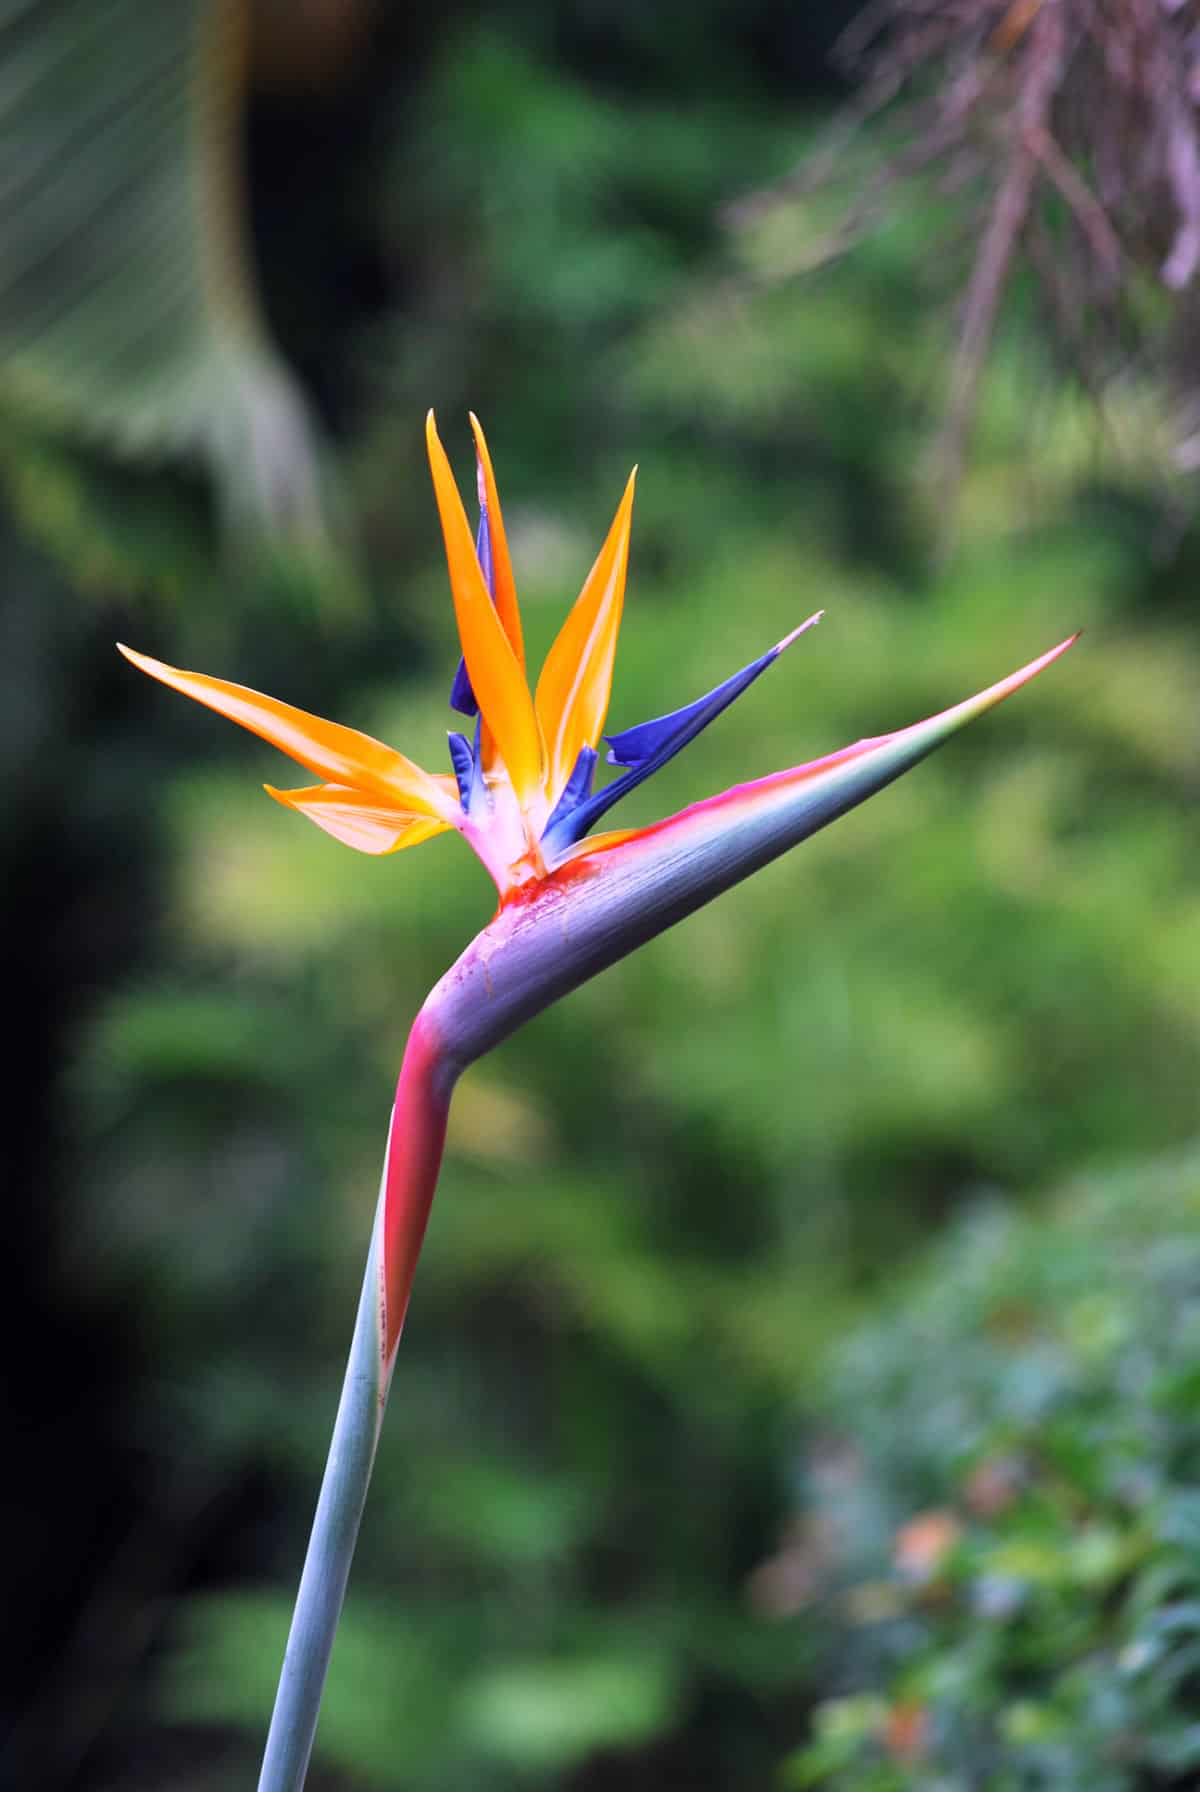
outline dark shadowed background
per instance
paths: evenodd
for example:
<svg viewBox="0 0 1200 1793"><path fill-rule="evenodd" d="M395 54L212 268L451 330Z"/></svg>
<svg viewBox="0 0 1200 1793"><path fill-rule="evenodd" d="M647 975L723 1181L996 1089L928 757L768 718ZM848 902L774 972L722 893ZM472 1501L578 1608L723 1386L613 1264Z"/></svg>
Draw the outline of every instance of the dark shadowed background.
<svg viewBox="0 0 1200 1793"><path fill-rule="evenodd" d="M633 461L642 467L612 719L619 728L690 700L824 605L826 621L632 805L632 821L916 718L983 686L1082 626L1085 641L1038 684L869 805L531 1024L462 1083L326 1700L311 1784L378 1787L1187 1786L1200 1766L1200 1011L1196 496L1152 343L1173 295L1126 267L1121 357L1099 422L1033 269L1007 269L955 488L935 443L962 379L960 323L1005 146L986 132L966 173L895 186L849 254L830 256L848 205L906 145L903 116L844 136L819 187L791 179L850 97L829 54L853 4L522 4L430 10L275 0L42 0L0 20L0 744L7 1235L1 1777L12 1787L228 1787L253 1779L340 1382L401 1046L426 990L491 912L486 876L453 838L382 861L351 854L262 796L287 767L260 743L134 674L115 638L365 728L440 769L456 641L421 433L429 404L469 491L468 406L489 429L535 665L590 565ZM974 50L1018 74L1056 0L999 8ZM1046 198L1043 238L1091 216L1068 180Z"/></svg>

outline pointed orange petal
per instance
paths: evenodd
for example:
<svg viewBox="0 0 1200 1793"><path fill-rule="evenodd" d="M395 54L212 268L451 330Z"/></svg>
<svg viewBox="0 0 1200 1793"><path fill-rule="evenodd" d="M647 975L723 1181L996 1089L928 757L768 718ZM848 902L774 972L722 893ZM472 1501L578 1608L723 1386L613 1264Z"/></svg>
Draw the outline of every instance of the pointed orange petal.
<svg viewBox="0 0 1200 1793"><path fill-rule="evenodd" d="M492 732L519 799L530 797L540 782L541 753L533 706L524 674L499 615L488 594L463 506L430 410L427 420L427 446L444 539L461 645L471 683L484 720Z"/></svg>
<svg viewBox="0 0 1200 1793"><path fill-rule="evenodd" d="M452 813L447 797L436 779L395 750L358 731L328 721L237 684L172 667L118 644L120 653L142 671L252 731L312 771L334 783L358 786L412 813L441 820Z"/></svg>
<svg viewBox="0 0 1200 1793"><path fill-rule="evenodd" d="M374 796L354 788L329 784L287 792L268 784L263 788L275 800L305 816L338 841L367 854L386 855L417 844L449 829L448 823L413 814L387 804Z"/></svg>
<svg viewBox="0 0 1200 1793"><path fill-rule="evenodd" d="M546 744L548 760L548 794L552 801L562 790L582 745L597 745L608 708L617 638L622 614L636 473L633 469L606 540L576 602L549 651L537 685L535 708Z"/></svg>
<svg viewBox="0 0 1200 1793"><path fill-rule="evenodd" d="M519 665L524 671L525 663L522 626L511 561L494 473L484 433L473 411L469 416L474 437L489 522L495 607Z"/></svg>

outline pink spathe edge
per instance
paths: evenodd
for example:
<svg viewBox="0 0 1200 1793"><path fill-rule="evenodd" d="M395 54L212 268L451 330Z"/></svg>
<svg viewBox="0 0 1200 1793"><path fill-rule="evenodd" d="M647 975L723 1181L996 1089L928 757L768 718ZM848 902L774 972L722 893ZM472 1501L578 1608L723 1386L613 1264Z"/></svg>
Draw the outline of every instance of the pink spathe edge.
<svg viewBox="0 0 1200 1793"><path fill-rule="evenodd" d="M761 815L768 810L775 795L787 801L801 785L848 768L871 755L880 761L893 749L903 771L961 727L1012 695L1069 650L1080 639L1078 631L1041 656L977 694L929 718L884 735L864 739L815 760L735 786L640 829L621 831L584 840L564 854L555 870L563 874L586 859L627 850L631 858L640 845L651 846L675 830L703 830L707 824L730 828L738 810ZM920 748L915 756L908 750Z"/></svg>

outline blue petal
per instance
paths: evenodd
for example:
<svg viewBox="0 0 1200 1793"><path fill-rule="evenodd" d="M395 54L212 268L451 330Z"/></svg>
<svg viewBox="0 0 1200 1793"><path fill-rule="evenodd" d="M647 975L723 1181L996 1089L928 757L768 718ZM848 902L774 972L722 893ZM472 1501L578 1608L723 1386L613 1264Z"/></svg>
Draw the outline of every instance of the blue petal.
<svg viewBox="0 0 1200 1793"><path fill-rule="evenodd" d="M478 714L478 708L464 660L461 656L452 685L449 702L451 708L462 715L470 717ZM476 541L476 552L488 591L494 601L494 583L491 544L486 505L482 503Z"/></svg>
<svg viewBox="0 0 1200 1793"><path fill-rule="evenodd" d="M473 744L457 731L448 731L448 741L452 767L457 781L462 809L469 815L475 811L481 799L486 799L486 788L481 761L481 718L476 715Z"/></svg>
<svg viewBox="0 0 1200 1793"><path fill-rule="evenodd" d="M607 762L616 766L634 769L653 759L662 765L661 755L673 756L749 686L778 656L779 648L775 647L705 695L679 710L605 737L608 747Z"/></svg>
<svg viewBox="0 0 1200 1793"><path fill-rule="evenodd" d="M456 731L448 731L448 743L452 766L458 786L461 805L465 812L469 808L475 765L475 757L470 743L464 734Z"/></svg>
<svg viewBox="0 0 1200 1793"><path fill-rule="evenodd" d="M569 778L543 830L543 839L590 796L592 780L598 760L596 750L585 744L581 749Z"/></svg>
<svg viewBox="0 0 1200 1793"><path fill-rule="evenodd" d="M542 837L552 852L562 851L583 837L599 818L630 791L662 767L751 685L798 635L818 620L823 612L818 612L767 652L701 698L675 712L605 737L609 745L608 762L627 768L623 775L590 797L585 797L564 814L561 800L554 810Z"/></svg>
<svg viewBox="0 0 1200 1793"><path fill-rule="evenodd" d="M478 713L478 708L465 664L465 660L460 657L453 681L449 699L450 707L462 716L471 717Z"/></svg>

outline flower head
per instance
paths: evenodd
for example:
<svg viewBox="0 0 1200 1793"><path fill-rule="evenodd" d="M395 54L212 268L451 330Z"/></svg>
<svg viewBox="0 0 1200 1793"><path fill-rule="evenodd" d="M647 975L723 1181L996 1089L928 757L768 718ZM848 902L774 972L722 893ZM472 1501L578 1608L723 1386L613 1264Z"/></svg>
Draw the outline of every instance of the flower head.
<svg viewBox="0 0 1200 1793"><path fill-rule="evenodd" d="M122 646L121 651L142 670L256 732L322 778L322 784L291 791L265 786L269 794L353 848L372 854L391 854L454 828L469 842L494 878L502 900L604 842L587 842L587 831L627 793L660 768L773 663L790 643L820 618L820 611L728 680L681 709L622 732L604 736L625 589L636 469L632 473L604 544L531 689L527 679L521 620L501 506L486 441L472 414L478 469L479 522L474 538L431 413L427 421L427 443L463 654L449 695L452 708L474 721L473 734L449 732L450 775L431 774L378 740L226 681L173 668ZM592 789L603 743L620 774L598 790Z"/></svg>
<svg viewBox="0 0 1200 1793"><path fill-rule="evenodd" d="M500 912L434 993L443 1012L456 1015L447 1046L460 1067L533 1012L896 778L964 725L1018 689L1071 646L1074 636L980 694L920 723L726 791L649 827L592 835L591 828L628 793L672 758L821 618L820 610L713 690L669 713L615 733L604 733L625 589L636 468L631 474L606 540L531 689L508 541L488 448L477 419L471 416L477 454L479 521L473 534L430 412L425 433L462 652L449 700L474 731L449 731L450 774L434 774L369 736L224 680L173 668L123 647L121 651L139 668L257 733L323 780L295 791L265 786L270 795L351 847L376 856L411 847L449 829L459 832L490 871L501 896ZM469 1014L463 995L481 964L488 999ZM550 937L542 922L566 900L571 904L570 926ZM617 776L594 788L602 747Z"/></svg>
<svg viewBox="0 0 1200 1793"><path fill-rule="evenodd" d="M791 643L820 619L819 611L710 692L661 717L604 735L625 592L636 468L631 474L607 538L531 689L527 676L521 618L501 506L487 444L477 418L470 417L477 451L479 522L473 534L430 411L425 432L462 651L450 698L452 708L474 721L473 733L449 732L450 774L430 774L400 752L361 733L227 681L174 668L124 647L120 650L139 668L262 736L322 779L321 784L293 790L264 787L278 802L304 815L345 844L375 856L410 848L452 828L461 834L491 873L503 903L553 879L564 868L658 834L668 824L596 837L588 832L622 797L662 767L773 664ZM1068 641L964 706L897 735L868 740L827 758L776 776L790 792L803 783L810 799L830 788L876 789L964 721L1009 694L1070 645ZM780 806L777 780L763 780L711 800L726 827L755 814L763 822ZM594 789L602 745L618 776Z"/></svg>

